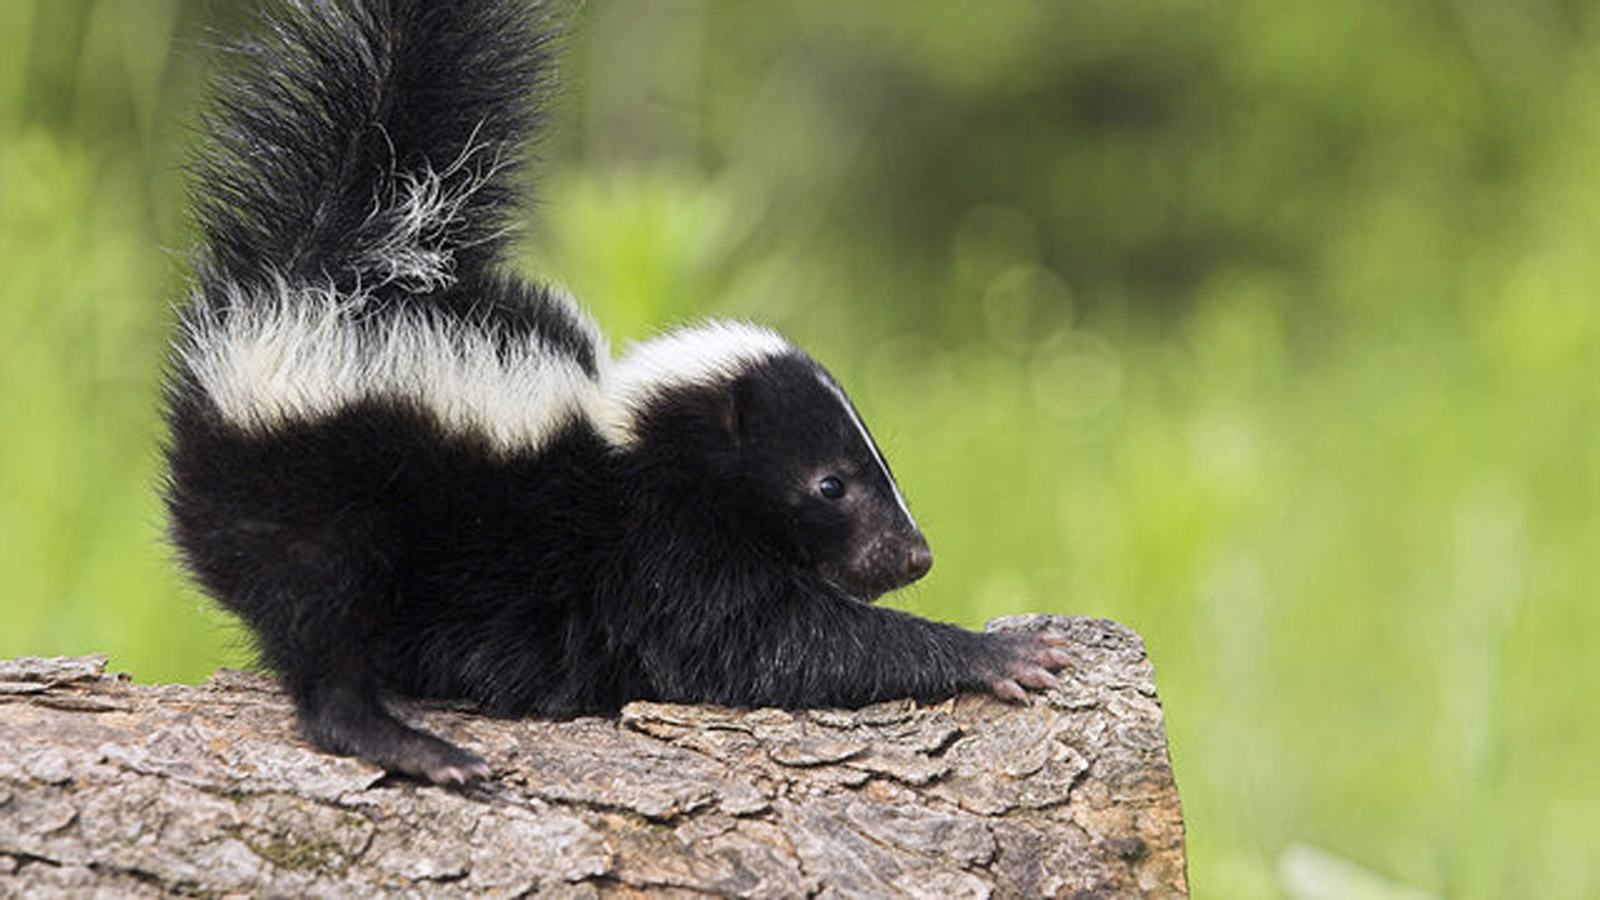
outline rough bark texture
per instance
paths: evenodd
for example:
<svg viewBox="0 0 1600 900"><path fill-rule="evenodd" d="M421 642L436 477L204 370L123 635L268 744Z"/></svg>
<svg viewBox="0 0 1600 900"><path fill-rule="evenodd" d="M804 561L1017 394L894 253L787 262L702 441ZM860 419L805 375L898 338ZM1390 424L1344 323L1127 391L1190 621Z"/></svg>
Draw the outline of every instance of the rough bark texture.
<svg viewBox="0 0 1600 900"><path fill-rule="evenodd" d="M484 755L497 769L491 782L461 793L390 778L365 763L315 752L298 737L286 697L267 678L223 669L201 686L140 686L104 673L104 658L0 660L0 897L161 894L357 896L385 892L424 894L871 896L1185 896L1183 826L1150 665L1137 634L1106 620L1033 616L998 621L990 627L1064 630L1076 660L1055 689L1019 707L972 695L931 707L895 701L856 711L747 711L636 702L616 720L504 721L438 707L409 707L413 718Z"/></svg>

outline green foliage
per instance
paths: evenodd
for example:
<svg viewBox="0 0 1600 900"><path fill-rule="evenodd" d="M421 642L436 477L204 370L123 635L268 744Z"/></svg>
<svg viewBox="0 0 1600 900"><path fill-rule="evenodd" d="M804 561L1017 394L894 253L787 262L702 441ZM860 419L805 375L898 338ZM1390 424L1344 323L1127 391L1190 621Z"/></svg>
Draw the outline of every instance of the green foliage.
<svg viewBox="0 0 1600 900"><path fill-rule="evenodd" d="M746 2L585 4L570 38L560 125L545 148L540 213L525 268L564 279L620 341L686 318L729 313L779 324L837 370L877 430L936 549L935 574L896 603L969 624L1023 609L1111 615L1144 633L1161 679L1199 896L1278 896L1280 854L1297 843L1334 852L1401 883L1449 895L1551 897L1600 893L1594 809L1600 806L1600 722L1589 711L1600 668L1591 646L1600 628L1600 323L1596 317L1600 10L1559 2L1276 4L1260 2ZM0 54L0 470L0 655L105 651L141 679L190 678L244 657L235 631L178 578L160 541L157 398L164 339L183 286L182 152L204 69L201 3L23 0L0 7L0 28L23 52Z"/></svg>

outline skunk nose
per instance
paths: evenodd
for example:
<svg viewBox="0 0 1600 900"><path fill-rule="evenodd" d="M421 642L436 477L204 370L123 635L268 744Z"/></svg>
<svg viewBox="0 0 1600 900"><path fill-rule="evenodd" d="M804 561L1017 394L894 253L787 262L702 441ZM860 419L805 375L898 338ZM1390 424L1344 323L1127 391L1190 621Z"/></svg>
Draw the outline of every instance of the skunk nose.
<svg viewBox="0 0 1600 900"><path fill-rule="evenodd" d="M905 573L907 583L916 581L925 575L931 568L933 562L931 550L925 542L920 541L911 547L907 554L905 565Z"/></svg>

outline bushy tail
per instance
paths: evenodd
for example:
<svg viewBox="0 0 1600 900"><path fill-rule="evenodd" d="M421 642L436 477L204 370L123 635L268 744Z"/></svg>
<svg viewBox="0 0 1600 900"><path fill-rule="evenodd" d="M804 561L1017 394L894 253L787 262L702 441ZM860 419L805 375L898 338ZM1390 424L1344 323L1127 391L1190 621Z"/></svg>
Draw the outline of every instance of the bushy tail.
<svg viewBox="0 0 1600 900"><path fill-rule="evenodd" d="M234 48L233 64L221 78L218 104L208 121L213 138L196 165L196 208L205 246L200 268L203 296L267 293L284 284L315 285L340 291L427 294L475 277L497 260L519 203L517 174L549 93L553 35L547 15L529 0L272 0L259 36Z"/></svg>

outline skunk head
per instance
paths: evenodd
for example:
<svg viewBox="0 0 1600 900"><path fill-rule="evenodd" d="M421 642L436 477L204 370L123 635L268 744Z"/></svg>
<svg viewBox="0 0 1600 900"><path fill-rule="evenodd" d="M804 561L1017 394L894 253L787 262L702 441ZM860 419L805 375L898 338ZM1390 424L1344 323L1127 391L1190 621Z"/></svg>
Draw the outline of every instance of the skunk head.
<svg viewBox="0 0 1600 900"><path fill-rule="evenodd" d="M932 565L931 550L909 512L889 468L850 400L831 376L811 358L771 332L736 323L719 323L676 332L638 346L605 377L606 412L600 424L613 443L636 450L662 468L664 478L677 483L683 498L794 565L811 570L853 596L867 601L921 578Z"/></svg>
<svg viewBox="0 0 1600 900"><path fill-rule="evenodd" d="M806 356L793 351L752 366L732 383L730 394L730 432L738 449L737 468L753 518L767 523L773 540L797 562L808 566L853 595L867 600L921 578L933 564L929 547L912 518L890 470L849 399L827 372Z"/></svg>

